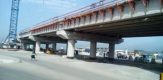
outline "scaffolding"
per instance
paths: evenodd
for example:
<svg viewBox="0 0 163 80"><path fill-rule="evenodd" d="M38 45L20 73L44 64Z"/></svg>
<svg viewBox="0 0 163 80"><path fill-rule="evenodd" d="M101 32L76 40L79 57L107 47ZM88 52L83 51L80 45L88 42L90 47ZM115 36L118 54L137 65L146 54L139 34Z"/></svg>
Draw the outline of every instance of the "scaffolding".
<svg viewBox="0 0 163 80"><path fill-rule="evenodd" d="M10 20L9 33L4 42L2 43L5 45L9 46L10 48L14 47L15 44L16 46L17 38L17 30L18 18L19 8L19 4L20 0L12 0L11 11Z"/></svg>

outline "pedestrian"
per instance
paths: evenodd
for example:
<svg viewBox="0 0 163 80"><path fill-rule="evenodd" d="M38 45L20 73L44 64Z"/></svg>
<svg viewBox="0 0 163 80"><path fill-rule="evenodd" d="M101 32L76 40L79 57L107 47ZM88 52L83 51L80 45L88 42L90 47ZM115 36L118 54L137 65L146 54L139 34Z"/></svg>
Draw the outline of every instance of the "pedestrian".
<svg viewBox="0 0 163 80"><path fill-rule="evenodd" d="M35 54L32 54L31 56L31 60L35 60Z"/></svg>
<svg viewBox="0 0 163 80"><path fill-rule="evenodd" d="M35 58L35 51L34 49L31 55L31 60L35 60L36 56Z"/></svg>

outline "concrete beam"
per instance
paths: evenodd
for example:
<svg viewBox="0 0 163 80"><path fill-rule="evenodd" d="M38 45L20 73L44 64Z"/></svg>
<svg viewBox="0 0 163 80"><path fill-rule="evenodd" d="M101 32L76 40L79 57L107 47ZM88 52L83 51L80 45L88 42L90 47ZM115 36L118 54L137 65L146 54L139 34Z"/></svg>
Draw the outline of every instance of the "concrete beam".
<svg viewBox="0 0 163 80"><path fill-rule="evenodd" d="M63 30L61 31L57 31L56 34L60 37L64 39L68 39L79 40L89 41L94 40L98 42L106 43L111 42L115 41L113 42L118 44L124 41L122 40L124 39L118 38L105 36L101 35L93 34L84 33L72 32Z"/></svg>
<svg viewBox="0 0 163 80"><path fill-rule="evenodd" d="M53 42L58 43L66 43L68 41L63 39L62 39L58 37L59 38L51 38L47 37L35 36L29 36L29 40L30 39L33 41L38 41L48 43L55 43Z"/></svg>
<svg viewBox="0 0 163 80"><path fill-rule="evenodd" d="M35 42L30 39L25 39L27 38L23 39L19 39L21 43L30 44L34 44Z"/></svg>

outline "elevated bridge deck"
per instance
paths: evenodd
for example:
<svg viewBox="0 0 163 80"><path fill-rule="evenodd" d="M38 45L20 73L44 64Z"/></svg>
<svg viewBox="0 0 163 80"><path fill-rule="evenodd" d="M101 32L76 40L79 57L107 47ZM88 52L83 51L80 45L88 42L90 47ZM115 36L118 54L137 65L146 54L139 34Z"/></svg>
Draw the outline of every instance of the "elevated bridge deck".
<svg viewBox="0 0 163 80"><path fill-rule="evenodd" d="M46 42L44 41L51 42L57 42L59 41L68 42L68 49L67 53L69 57L73 57L74 55L75 44L76 40L84 40L91 41L91 50L90 55L91 57L95 57L96 49L96 43L98 42L102 42L109 43L109 49L110 55L109 53L110 58L114 58L114 54L115 44L118 44L122 42L124 37L132 37L153 36L162 36L163 34L163 22L162 24L163 18L163 0L115 0L111 1L103 0L102 1L95 3L75 11L56 17L50 19L46 21L40 23L36 25L29 29L24 30L19 34L19 38L22 39L30 39L34 41L36 41L36 51L39 51L40 43L41 42Z"/></svg>

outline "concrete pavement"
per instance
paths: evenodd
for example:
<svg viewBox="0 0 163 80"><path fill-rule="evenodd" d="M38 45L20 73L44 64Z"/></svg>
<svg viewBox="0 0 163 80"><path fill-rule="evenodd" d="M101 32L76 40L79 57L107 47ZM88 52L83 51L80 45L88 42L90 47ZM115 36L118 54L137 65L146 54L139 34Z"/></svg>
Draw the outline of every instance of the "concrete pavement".
<svg viewBox="0 0 163 80"><path fill-rule="evenodd" d="M0 55L0 64L13 63L17 63L22 61L19 59L7 56Z"/></svg>
<svg viewBox="0 0 163 80"><path fill-rule="evenodd" d="M126 66L111 64L100 63L92 62L87 62L74 59L69 59L54 55L49 55L43 54L37 55L37 61L32 61L30 60L30 56L31 52L17 51L8 51L0 50L0 55L3 55L13 57L22 60L22 63L2 64L0 64L0 80L159 80L159 74L153 73L155 72L150 71L135 67Z"/></svg>

